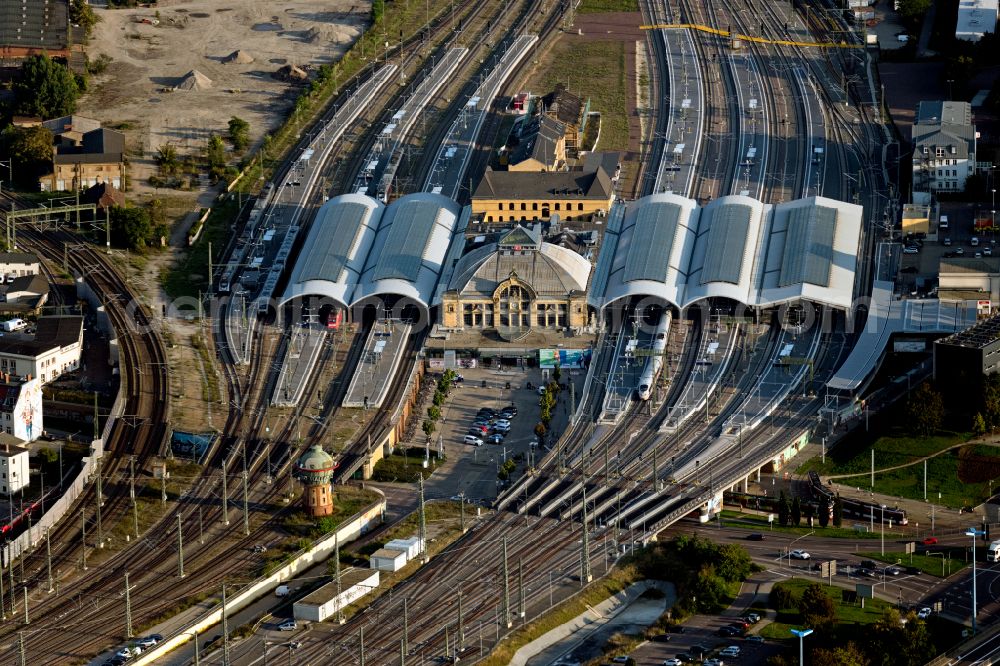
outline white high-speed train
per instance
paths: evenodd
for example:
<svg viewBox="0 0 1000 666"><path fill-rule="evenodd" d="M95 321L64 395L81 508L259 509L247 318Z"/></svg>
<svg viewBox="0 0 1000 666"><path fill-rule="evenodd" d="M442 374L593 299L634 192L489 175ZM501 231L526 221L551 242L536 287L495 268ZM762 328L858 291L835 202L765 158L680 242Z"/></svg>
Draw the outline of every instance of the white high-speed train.
<svg viewBox="0 0 1000 666"><path fill-rule="evenodd" d="M638 386L638 395L641 400L646 401L651 397L652 391L656 378L662 367L672 316L670 311L666 310L661 317L654 334L651 354L647 359Z"/></svg>

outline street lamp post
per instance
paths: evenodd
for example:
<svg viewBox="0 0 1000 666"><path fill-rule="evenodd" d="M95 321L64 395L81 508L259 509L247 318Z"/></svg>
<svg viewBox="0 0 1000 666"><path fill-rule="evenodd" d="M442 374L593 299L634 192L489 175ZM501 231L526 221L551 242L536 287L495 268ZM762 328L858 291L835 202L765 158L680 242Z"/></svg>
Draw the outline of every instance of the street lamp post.
<svg viewBox="0 0 1000 666"><path fill-rule="evenodd" d="M804 666L804 654L803 639L807 636L813 633L813 629L803 629L799 630L795 629L790 629L791 633L795 635L799 638L800 648L800 658L799 662L800 666Z"/></svg>
<svg viewBox="0 0 1000 666"><path fill-rule="evenodd" d="M882 503L881 507L881 555L883 556L885 555L884 544L884 526L885 528L884 512L886 505Z"/></svg>
<svg viewBox="0 0 1000 666"><path fill-rule="evenodd" d="M982 536L986 532L973 528L969 528L964 534L971 537L972 545L972 630L974 636L977 628L977 601L976 570L975 545L977 536Z"/></svg>

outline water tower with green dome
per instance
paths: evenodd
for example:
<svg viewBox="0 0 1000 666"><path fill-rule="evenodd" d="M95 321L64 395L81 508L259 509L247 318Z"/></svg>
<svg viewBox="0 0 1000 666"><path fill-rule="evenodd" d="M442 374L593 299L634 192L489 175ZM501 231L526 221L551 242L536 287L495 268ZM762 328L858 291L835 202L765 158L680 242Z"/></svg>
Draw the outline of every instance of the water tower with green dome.
<svg viewBox="0 0 1000 666"><path fill-rule="evenodd" d="M303 482L306 490L304 495L306 506L310 514L317 517L330 515L333 511L333 497L331 483L331 477L337 465L333 458L318 445L314 445L299 459L295 467L295 476Z"/></svg>

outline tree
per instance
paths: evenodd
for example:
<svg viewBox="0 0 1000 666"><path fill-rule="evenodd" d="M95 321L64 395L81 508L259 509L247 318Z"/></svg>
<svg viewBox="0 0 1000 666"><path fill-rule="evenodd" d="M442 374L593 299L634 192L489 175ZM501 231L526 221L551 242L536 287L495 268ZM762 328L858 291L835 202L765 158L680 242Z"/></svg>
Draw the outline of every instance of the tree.
<svg viewBox="0 0 1000 666"><path fill-rule="evenodd" d="M803 512L803 517L806 519L807 523L811 525L811 521L815 516L815 508L813 504L807 502L804 507Z"/></svg>
<svg viewBox="0 0 1000 666"><path fill-rule="evenodd" d="M826 528L830 522L830 515L831 511L826 499L822 499L818 511L818 515L819 523L822 528Z"/></svg>
<svg viewBox="0 0 1000 666"><path fill-rule="evenodd" d="M792 499L791 508L791 521L792 525L797 526L800 524L802 515L800 499L796 497Z"/></svg>
<svg viewBox="0 0 1000 666"><path fill-rule="evenodd" d="M34 185L33 189L37 189L37 177L49 171L53 155L53 135L49 130L43 127L20 127L8 126L1 135L5 154L13 161L13 168L17 182L24 186Z"/></svg>
<svg viewBox="0 0 1000 666"><path fill-rule="evenodd" d="M547 432L547 428L545 424L539 421L534 428L534 432L540 441L544 441L545 436Z"/></svg>
<svg viewBox="0 0 1000 666"><path fill-rule="evenodd" d="M28 57L22 64L20 75L13 85L15 97L14 110L16 114L49 118L73 114L76 109L76 102L80 92L77 80L68 68L43 54Z"/></svg>
<svg viewBox="0 0 1000 666"><path fill-rule="evenodd" d="M982 412L977 412L974 416L972 422L972 430L975 435L980 436L986 433L987 429L985 420L983 416Z"/></svg>
<svg viewBox="0 0 1000 666"><path fill-rule="evenodd" d="M170 175L175 174L179 166L179 162L176 147L171 143L167 143L157 147L157 153L154 158L161 172Z"/></svg>
<svg viewBox="0 0 1000 666"><path fill-rule="evenodd" d="M249 145L249 123L239 117L233 116L228 123L229 138L235 150L242 153Z"/></svg>
<svg viewBox="0 0 1000 666"><path fill-rule="evenodd" d="M811 628L822 629L827 628L832 625L836 617L836 611L834 603L821 584L813 583L806 587L799 601L799 610L804 625Z"/></svg>
<svg viewBox="0 0 1000 666"><path fill-rule="evenodd" d="M557 363L554 367L552 375L554 382L558 384L561 378L561 368Z"/></svg>
<svg viewBox="0 0 1000 666"><path fill-rule="evenodd" d="M906 408L907 418L913 432L921 436L930 436L940 429L944 418L944 407L942 395L933 389L929 382L923 382L909 398Z"/></svg>
<svg viewBox="0 0 1000 666"><path fill-rule="evenodd" d="M922 20L924 16L932 4L932 0L898 0L898 12L903 20L909 23L914 24Z"/></svg>
<svg viewBox="0 0 1000 666"><path fill-rule="evenodd" d="M842 526L843 512L843 504L839 492L835 497L832 511L833 515L832 517L833 525L838 528Z"/></svg>
<svg viewBox="0 0 1000 666"><path fill-rule="evenodd" d="M432 421L438 421L441 416L441 411L439 407L435 405L431 405L433 406L427 408L427 412L428 418Z"/></svg>
<svg viewBox="0 0 1000 666"><path fill-rule="evenodd" d="M812 666L869 666L871 662L854 642L849 642L845 645L831 649L821 648L814 649L811 654L812 658L811 662Z"/></svg>
<svg viewBox="0 0 1000 666"><path fill-rule="evenodd" d="M224 143L218 135L213 134L208 140L206 145L205 154L208 164L210 174L214 182L220 180L225 172L225 163L226 159Z"/></svg>
<svg viewBox="0 0 1000 666"><path fill-rule="evenodd" d="M991 375L984 381L983 402L983 414L987 431L992 431L1000 428L1000 375Z"/></svg>
<svg viewBox="0 0 1000 666"><path fill-rule="evenodd" d="M738 544L724 544L717 547L715 566L717 575L729 582L743 581L754 572L756 568L748 552Z"/></svg>
<svg viewBox="0 0 1000 666"><path fill-rule="evenodd" d="M428 419L424 421L422 425L422 429L428 441L436 430L436 426L434 422Z"/></svg>
<svg viewBox="0 0 1000 666"><path fill-rule="evenodd" d="M778 506L778 514L779 524L786 527L789 523L790 513L789 503L784 491L780 491Z"/></svg>
<svg viewBox="0 0 1000 666"><path fill-rule="evenodd" d="M101 20L94 12L87 0L71 0L69 4L69 14L70 22L85 29L86 34L89 38L94 26Z"/></svg>
<svg viewBox="0 0 1000 666"><path fill-rule="evenodd" d="M155 235L155 230L147 210L140 207L127 207L113 206L110 211L111 235L116 244L135 250L139 250L147 246L153 239Z"/></svg>
<svg viewBox="0 0 1000 666"><path fill-rule="evenodd" d="M434 406L439 407L445 402L446 396L442 391L436 390L433 396L432 401Z"/></svg>

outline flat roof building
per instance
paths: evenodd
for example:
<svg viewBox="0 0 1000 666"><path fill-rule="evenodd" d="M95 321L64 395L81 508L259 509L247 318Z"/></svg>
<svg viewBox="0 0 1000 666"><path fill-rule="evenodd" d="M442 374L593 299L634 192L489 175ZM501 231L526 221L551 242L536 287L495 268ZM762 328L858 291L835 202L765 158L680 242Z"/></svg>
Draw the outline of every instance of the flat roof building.
<svg viewBox="0 0 1000 666"><path fill-rule="evenodd" d="M934 344L933 366L934 378L947 398L970 397L981 398L985 375L996 374L1000 369L1000 316L995 316L980 322L966 330L938 340Z"/></svg>
<svg viewBox="0 0 1000 666"><path fill-rule="evenodd" d="M381 548L370 555L370 568L383 571L394 572L398 571L404 567L407 562L407 552L404 550L398 550L386 548Z"/></svg>
<svg viewBox="0 0 1000 666"><path fill-rule="evenodd" d="M340 595L337 594L338 585L336 580L329 582L293 604L293 616L296 620L320 622L335 616L351 603L372 591L379 586L380 576L379 570L351 568L342 573L340 577Z"/></svg>
<svg viewBox="0 0 1000 666"><path fill-rule="evenodd" d="M960 39L968 41L978 41L987 33L995 33L998 13L998 0L960 0L958 7L955 34L956 39Z"/></svg>

